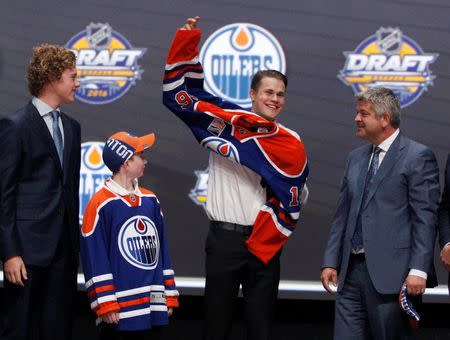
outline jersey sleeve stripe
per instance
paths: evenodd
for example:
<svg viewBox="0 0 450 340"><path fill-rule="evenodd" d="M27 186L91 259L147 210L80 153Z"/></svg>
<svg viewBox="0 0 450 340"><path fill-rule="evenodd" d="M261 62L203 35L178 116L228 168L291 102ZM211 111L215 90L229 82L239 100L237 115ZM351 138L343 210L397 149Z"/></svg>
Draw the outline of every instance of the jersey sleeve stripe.
<svg viewBox="0 0 450 340"><path fill-rule="evenodd" d="M174 270L170 269L165 269L164 271L163 269L163 274L164 276L168 276L172 275L173 277L174 273Z"/></svg>
<svg viewBox="0 0 450 340"><path fill-rule="evenodd" d="M175 297L179 296L179 294L178 290L174 289L172 290L166 290L165 292L166 296L171 297Z"/></svg>
<svg viewBox="0 0 450 340"><path fill-rule="evenodd" d="M115 286L113 285L107 285L103 286L97 287L90 289L87 294L88 298L92 299L95 295L108 291L113 291L115 290Z"/></svg>
<svg viewBox="0 0 450 340"><path fill-rule="evenodd" d="M133 306L141 304L145 304L150 302L150 297L142 297L144 298L139 298L122 302L119 302L119 306L122 308Z"/></svg>
<svg viewBox="0 0 450 340"><path fill-rule="evenodd" d="M113 279L113 275L111 274L105 274L101 275L93 277L86 282L85 284L85 288L87 289L94 284L100 282Z"/></svg>

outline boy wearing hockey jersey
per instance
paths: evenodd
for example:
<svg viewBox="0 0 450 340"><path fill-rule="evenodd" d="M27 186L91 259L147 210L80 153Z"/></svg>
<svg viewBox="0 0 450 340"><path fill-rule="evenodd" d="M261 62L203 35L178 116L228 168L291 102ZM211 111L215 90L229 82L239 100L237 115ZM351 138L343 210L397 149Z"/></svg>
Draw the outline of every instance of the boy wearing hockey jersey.
<svg viewBox="0 0 450 340"><path fill-rule="evenodd" d="M178 306L178 294L174 280L174 274L168 254L167 241L163 217L158 200L153 192L138 186L137 179L142 177L147 162L142 151L154 145L155 137L153 133L140 137L133 136L125 132L118 132L109 138L103 149L103 159L106 166L113 172L112 176L88 203L83 220L81 242L81 256L86 282L86 288L91 307L98 317L100 339L156 339L160 337L162 325L168 325L168 317L172 314L173 308Z"/></svg>

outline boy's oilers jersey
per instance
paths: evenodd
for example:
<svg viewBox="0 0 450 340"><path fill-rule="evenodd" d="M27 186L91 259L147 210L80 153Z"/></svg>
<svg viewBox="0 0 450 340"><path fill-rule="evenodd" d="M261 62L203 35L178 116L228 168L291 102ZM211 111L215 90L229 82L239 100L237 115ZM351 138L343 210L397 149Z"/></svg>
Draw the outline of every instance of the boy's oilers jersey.
<svg viewBox="0 0 450 340"><path fill-rule="evenodd" d="M120 320L116 330L139 330L150 329L154 325L164 325L168 323L167 307L178 307L178 292L175 285L174 274L169 257L164 223L159 203L154 193L142 188L137 189L135 194L120 196L108 182L98 191L88 203L83 220L80 250L86 283L86 288L91 307L99 317L111 311L119 311Z"/></svg>

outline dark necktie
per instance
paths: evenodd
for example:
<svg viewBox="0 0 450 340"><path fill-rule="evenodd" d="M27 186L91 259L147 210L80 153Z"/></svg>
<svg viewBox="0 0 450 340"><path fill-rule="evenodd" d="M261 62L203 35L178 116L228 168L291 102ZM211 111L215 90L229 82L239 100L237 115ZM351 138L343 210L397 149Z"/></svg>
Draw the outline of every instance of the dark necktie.
<svg viewBox="0 0 450 340"><path fill-rule="evenodd" d="M59 127L58 121L59 111L55 110L51 112L52 122L53 137L55 145L60 160L61 166L63 163L63 143L61 131Z"/></svg>
<svg viewBox="0 0 450 340"><path fill-rule="evenodd" d="M379 155L382 150L378 146L374 148L372 160L367 174L362 200L361 207L358 216L357 223L355 231L351 240L352 244L353 250L357 252L363 248L362 225L361 216L362 210L365 205L367 198L369 192L375 175L378 169L379 165Z"/></svg>

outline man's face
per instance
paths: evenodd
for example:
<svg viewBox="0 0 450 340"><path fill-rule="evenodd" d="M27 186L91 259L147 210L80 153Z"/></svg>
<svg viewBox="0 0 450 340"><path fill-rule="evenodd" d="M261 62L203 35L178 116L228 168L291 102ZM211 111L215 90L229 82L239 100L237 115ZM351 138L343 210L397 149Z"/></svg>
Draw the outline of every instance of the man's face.
<svg viewBox="0 0 450 340"><path fill-rule="evenodd" d="M265 77L261 79L258 89L256 91L252 89L250 92L250 96L252 100L252 111L256 113L266 119L273 121L280 114L284 107L285 103L285 92L286 90L283 81L277 78L269 77Z"/></svg>
<svg viewBox="0 0 450 340"><path fill-rule="evenodd" d="M356 126L356 133L358 137L368 140L374 144L377 145L385 127L389 124L389 115L386 113L379 118L373 108L371 103L365 102L358 102L357 104L355 120Z"/></svg>
<svg viewBox="0 0 450 340"><path fill-rule="evenodd" d="M58 99L61 104L67 104L71 103L75 101L75 93L76 89L80 86L80 82L77 79L77 71L75 67L69 68L64 71L61 76L60 80L55 80L50 83L54 93Z"/></svg>

